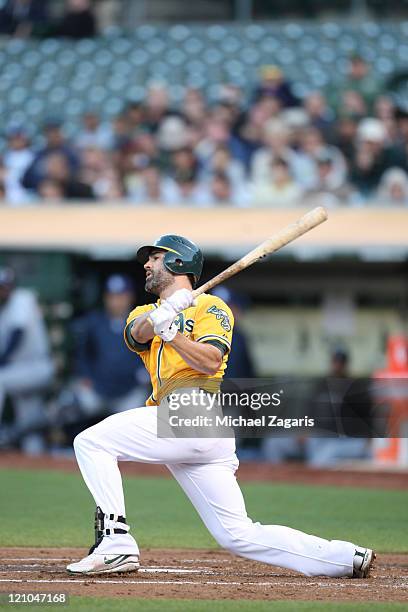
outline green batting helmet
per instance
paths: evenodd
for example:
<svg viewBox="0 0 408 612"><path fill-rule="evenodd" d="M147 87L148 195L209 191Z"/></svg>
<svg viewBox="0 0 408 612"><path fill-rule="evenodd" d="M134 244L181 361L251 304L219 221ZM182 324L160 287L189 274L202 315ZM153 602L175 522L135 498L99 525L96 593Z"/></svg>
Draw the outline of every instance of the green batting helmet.
<svg viewBox="0 0 408 612"><path fill-rule="evenodd" d="M204 260L201 250L192 242L184 237L176 235L170 234L159 237L152 245L146 245L140 248L137 252L137 259L140 263L145 264L151 252L157 249L167 251L163 261L166 268L171 272L175 274L186 275L193 275L195 285L201 276Z"/></svg>

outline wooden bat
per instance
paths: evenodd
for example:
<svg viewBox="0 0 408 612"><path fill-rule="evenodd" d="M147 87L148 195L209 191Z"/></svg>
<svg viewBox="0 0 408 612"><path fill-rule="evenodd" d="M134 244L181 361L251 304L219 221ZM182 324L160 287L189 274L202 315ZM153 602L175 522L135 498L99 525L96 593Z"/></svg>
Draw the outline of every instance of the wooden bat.
<svg viewBox="0 0 408 612"><path fill-rule="evenodd" d="M245 269L266 256L280 249L325 221L328 217L326 209L320 206L315 208L304 215L297 221L287 226L263 242L226 269L193 291L193 296L197 297L201 294L211 289L237 273Z"/></svg>

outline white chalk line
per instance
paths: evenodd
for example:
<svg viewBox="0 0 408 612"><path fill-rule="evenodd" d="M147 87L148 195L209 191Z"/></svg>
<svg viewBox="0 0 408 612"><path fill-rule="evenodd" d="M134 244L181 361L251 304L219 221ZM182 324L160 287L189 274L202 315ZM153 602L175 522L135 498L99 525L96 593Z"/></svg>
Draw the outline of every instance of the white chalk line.
<svg viewBox="0 0 408 612"><path fill-rule="evenodd" d="M204 558L200 559L198 558L196 559L181 559L180 562L185 563L200 563L198 562L205 563L220 563L224 565L227 564L231 564L232 562L231 560L225 559L208 559Z"/></svg>
<svg viewBox="0 0 408 612"><path fill-rule="evenodd" d="M48 558L50 557L34 557L4 558L2 556L2 561L40 561L44 562L53 561L68 561L73 559L70 557Z"/></svg>
<svg viewBox="0 0 408 612"><path fill-rule="evenodd" d="M71 557L60 557L56 558L42 557L22 557L6 558L2 557L2 561L38 561L46 562L50 561L69 561L74 559ZM179 561L182 563L219 563L223 565L230 564L232 563L232 561L221 559L183 559Z"/></svg>
<svg viewBox="0 0 408 612"><path fill-rule="evenodd" d="M219 575L225 575L225 572L217 572L213 570L194 569L194 570L179 568L154 568L144 567L137 569L138 573L145 573L184 574ZM12 574L34 573L39 570L33 569L14 569L14 567L4 568L0 568L0 573L14 573ZM39 565L27 566L24 567L39 567L44 571L51 573L59 574L65 572L65 568L62 568L53 570L38 564ZM396 579L388 575L381 575L376 574L375 579L387 580ZM239 572L240 576L244 577L251 576L264 576L265 574L250 573L248 572L243 573ZM408 577L401 576L399 578L403 583L406 582L408 587ZM269 573L268 577L281 577L281 574L275 574ZM297 580L295 576L293 580Z"/></svg>
<svg viewBox="0 0 408 612"><path fill-rule="evenodd" d="M0 583L27 584L115 584L125 585L127 584L144 585L148 584L157 585L166 585L225 586L245 586L268 587L289 587L300 586L292 581L254 582L232 581L216 581L212 580L204 581L180 580L112 580L94 579L90 577L86 579L58 579L54 580L42 579L0 579ZM349 581L347 583L333 582L308 582L308 587L330 588L345 589L343 588L372 589L372 584L363 582ZM382 584L382 588L394 590L408 588L408 584Z"/></svg>
<svg viewBox="0 0 408 612"><path fill-rule="evenodd" d="M215 572L211 570L192 569L174 568L156 568L142 567L144 568L139 568L138 572L143 573L160 573L193 574L206 574L213 575ZM36 571L35 569L14 569L14 567L4 568L0 568L0 572L4 573L8 572L9 573L11 572L16 574L23 573L32 573ZM52 573L61 573L62 569L51 569L38 564L34 567L40 567L44 571Z"/></svg>

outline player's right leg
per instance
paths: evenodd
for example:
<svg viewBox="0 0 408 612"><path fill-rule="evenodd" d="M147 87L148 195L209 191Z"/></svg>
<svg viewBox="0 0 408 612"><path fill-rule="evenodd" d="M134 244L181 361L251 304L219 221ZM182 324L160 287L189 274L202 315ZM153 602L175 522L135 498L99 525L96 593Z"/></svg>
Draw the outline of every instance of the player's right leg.
<svg viewBox="0 0 408 612"><path fill-rule="evenodd" d="M113 415L79 434L74 441L75 454L84 480L103 516L103 528L97 529L96 546L92 547L88 556L78 563L70 564L67 569L72 573L104 573L114 571L116 566L120 565L120 571L130 571L138 568L139 549L135 539L131 536L126 520L125 504L121 476L118 466L118 461L133 461L163 464L199 460L204 456L211 458L211 448L219 444L220 440L202 440L163 438L157 437L157 408L153 406L139 408Z"/></svg>

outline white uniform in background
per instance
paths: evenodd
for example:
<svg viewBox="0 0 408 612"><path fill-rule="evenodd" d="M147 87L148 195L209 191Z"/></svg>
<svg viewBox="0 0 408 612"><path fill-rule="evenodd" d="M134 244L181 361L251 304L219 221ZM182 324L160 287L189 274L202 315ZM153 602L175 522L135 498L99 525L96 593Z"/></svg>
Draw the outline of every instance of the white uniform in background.
<svg viewBox="0 0 408 612"><path fill-rule="evenodd" d="M23 336L19 344L6 364L0 367L0 418L3 412L5 396L9 395L15 398L14 407L15 411L16 425L23 429L37 422L41 417L42 406L35 394L51 382L54 370L49 350L48 336L38 303L32 291L18 288L13 290L7 302L0 309L0 354L4 351L14 330L19 329L23 330Z"/></svg>

